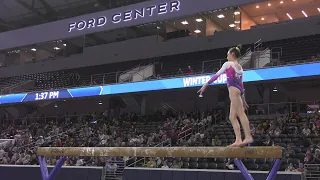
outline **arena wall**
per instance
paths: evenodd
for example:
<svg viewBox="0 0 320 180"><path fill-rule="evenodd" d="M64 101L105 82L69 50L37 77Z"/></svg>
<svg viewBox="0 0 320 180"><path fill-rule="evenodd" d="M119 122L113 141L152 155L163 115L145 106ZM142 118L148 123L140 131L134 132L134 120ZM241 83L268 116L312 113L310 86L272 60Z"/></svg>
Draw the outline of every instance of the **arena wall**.
<svg viewBox="0 0 320 180"><path fill-rule="evenodd" d="M181 180L242 180L244 179L240 171L232 170L208 170L186 169L157 169L135 168L125 168L123 180ZM301 173L293 172L279 172L274 180L301 180L302 178ZM268 177L268 172L262 171L252 171L251 174L255 180L264 180Z"/></svg>
<svg viewBox="0 0 320 180"><path fill-rule="evenodd" d="M208 36L199 38L195 37L190 37L175 39L167 41L163 41L163 38L158 36L151 36L103 45L85 48L83 54L79 54L64 58L62 57L52 61L48 61L1 68L0 77L7 77L33 73L52 71L90 66L135 60L152 58L162 56L166 56L208 50L233 46L236 44L251 44L260 39L265 42L302 36L314 35L320 32L319 17L316 16L303 19L298 19L287 23L269 24L243 31L225 31L219 32L212 36ZM295 28L295 32L291 30ZM135 45L139 43L139 47ZM184 46L179 45L184 43Z"/></svg>
<svg viewBox="0 0 320 180"><path fill-rule="evenodd" d="M42 180L40 169L40 167L38 166L23 165L19 166L15 165L9 166L1 165L0 168L0 179L3 180L16 180L20 179L35 180ZM58 180L100 180L102 176L102 167L63 167L58 174L56 178ZM52 167L48 167L49 172L51 171Z"/></svg>

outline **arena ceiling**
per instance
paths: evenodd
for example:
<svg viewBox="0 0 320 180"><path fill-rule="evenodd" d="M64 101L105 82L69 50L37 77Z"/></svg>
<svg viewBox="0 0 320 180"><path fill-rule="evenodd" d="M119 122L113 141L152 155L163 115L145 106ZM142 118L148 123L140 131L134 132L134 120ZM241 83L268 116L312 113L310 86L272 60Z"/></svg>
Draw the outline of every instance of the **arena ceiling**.
<svg viewBox="0 0 320 180"><path fill-rule="evenodd" d="M0 32L11 30L34 25L40 24L72 17L105 10L142 2L148 0L0 0Z"/></svg>

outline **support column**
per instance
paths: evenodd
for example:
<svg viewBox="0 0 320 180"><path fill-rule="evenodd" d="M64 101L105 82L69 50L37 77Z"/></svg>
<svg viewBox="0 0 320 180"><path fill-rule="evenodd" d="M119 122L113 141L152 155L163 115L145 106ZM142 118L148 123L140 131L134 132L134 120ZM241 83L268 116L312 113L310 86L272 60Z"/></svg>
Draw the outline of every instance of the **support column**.
<svg viewBox="0 0 320 180"><path fill-rule="evenodd" d="M125 106L122 101L121 98L117 97L109 99L109 104L108 115L108 119L111 120L111 119L119 117L120 113L120 109L125 107Z"/></svg>
<svg viewBox="0 0 320 180"><path fill-rule="evenodd" d="M270 88L269 87L265 87L264 89L263 96L263 103L270 103Z"/></svg>
<svg viewBox="0 0 320 180"><path fill-rule="evenodd" d="M143 96L141 100L140 111L141 116L144 116L146 113L146 96Z"/></svg>

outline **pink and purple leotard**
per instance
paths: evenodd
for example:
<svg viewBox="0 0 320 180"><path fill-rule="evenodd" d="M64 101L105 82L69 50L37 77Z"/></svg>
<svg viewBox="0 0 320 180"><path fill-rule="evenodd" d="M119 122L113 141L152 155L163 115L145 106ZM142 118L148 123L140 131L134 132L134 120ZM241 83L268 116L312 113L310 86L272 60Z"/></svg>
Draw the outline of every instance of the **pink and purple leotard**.
<svg viewBox="0 0 320 180"><path fill-rule="evenodd" d="M236 68L235 63L233 62L228 62L230 61L226 62L225 62L221 68L208 82L208 84L210 84L214 82L221 74L226 73L227 79L227 85L228 87L232 86L238 88L243 95L244 91L244 88L242 78L243 80L243 71L242 66L240 70Z"/></svg>

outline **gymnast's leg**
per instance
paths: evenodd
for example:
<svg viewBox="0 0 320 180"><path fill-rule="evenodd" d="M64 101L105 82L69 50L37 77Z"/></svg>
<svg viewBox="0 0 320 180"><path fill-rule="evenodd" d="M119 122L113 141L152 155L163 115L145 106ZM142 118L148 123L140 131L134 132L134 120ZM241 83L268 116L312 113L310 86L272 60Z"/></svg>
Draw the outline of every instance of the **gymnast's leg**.
<svg viewBox="0 0 320 180"><path fill-rule="evenodd" d="M253 142L253 139L251 134L249 125L249 121L246 114L244 109L240 91L238 88L231 86L229 88L229 94L231 102L236 111L236 113L240 120L243 130L244 130L245 138L240 145L240 146L244 146Z"/></svg>
<svg viewBox="0 0 320 180"><path fill-rule="evenodd" d="M232 102L231 101L230 110L229 118L232 124L235 134L236 138L234 143L230 145L229 146L229 147L233 147L240 146L240 145L242 142L241 134L240 129L240 125L237 118L237 113L235 108Z"/></svg>

